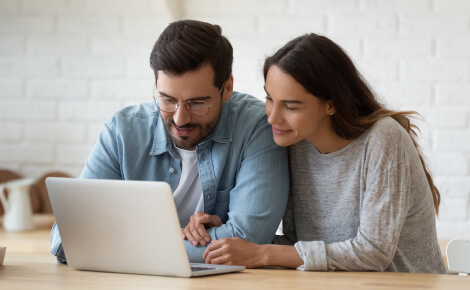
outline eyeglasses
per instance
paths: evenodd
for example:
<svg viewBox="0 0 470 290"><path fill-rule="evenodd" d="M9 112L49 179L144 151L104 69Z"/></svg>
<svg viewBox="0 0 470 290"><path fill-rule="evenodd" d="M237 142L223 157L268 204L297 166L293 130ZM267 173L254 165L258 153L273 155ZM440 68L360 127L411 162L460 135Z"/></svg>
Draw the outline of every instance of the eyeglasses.
<svg viewBox="0 0 470 290"><path fill-rule="evenodd" d="M215 102L215 100L210 104L205 101L199 100L190 100L183 102L179 102L175 99L170 97L162 96L155 96L156 88L154 84L154 91L153 95L155 102L157 108L161 111L168 113L173 113L178 109L180 104L184 104L185 108L192 114L196 116L202 117L208 114L210 108ZM225 84L224 83L219 91L219 96L222 92Z"/></svg>

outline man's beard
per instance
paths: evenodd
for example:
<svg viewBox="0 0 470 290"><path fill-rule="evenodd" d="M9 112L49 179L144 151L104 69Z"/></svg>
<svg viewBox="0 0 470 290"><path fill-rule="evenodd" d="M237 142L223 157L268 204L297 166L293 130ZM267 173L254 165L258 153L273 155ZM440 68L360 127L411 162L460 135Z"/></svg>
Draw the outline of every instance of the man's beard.
<svg viewBox="0 0 470 290"><path fill-rule="evenodd" d="M191 150L195 149L197 145L203 141L214 129L218 122L219 118L203 125L195 123L189 123L182 126L177 126L172 118L164 122L166 128L170 135L174 145L181 149L187 150ZM198 132L196 136L190 135L192 136L173 136L171 128L175 127L183 129L192 129Z"/></svg>

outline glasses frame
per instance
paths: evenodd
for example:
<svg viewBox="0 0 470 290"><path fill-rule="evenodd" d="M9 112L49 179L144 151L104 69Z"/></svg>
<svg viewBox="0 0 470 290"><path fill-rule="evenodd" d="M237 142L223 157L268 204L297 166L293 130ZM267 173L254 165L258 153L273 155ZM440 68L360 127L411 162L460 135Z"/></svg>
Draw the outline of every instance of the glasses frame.
<svg viewBox="0 0 470 290"><path fill-rule="evenodd" d="M210 109L215 102L217 100L215 100L210 104L205 101L197 101L199 102L203 102L207 105L208 109L206 113L201 115L199 114L195 114L191 109L190 105L193 100L189 100L182 102L177 101L175 109L172 111L168 111L161 109L158 105L157 98L160 96L155 96L156 88L156 84L154 84L153 89L153 96L155 104L158 109L163 112L169 113L173 113L177 111L180 105L180 104L184 104L185 108L189 112L193 115L200 117L204 117L205 116L209 113ZM219 95L221 95L225 85L225 83L224 83L219 91Z"/></svg>

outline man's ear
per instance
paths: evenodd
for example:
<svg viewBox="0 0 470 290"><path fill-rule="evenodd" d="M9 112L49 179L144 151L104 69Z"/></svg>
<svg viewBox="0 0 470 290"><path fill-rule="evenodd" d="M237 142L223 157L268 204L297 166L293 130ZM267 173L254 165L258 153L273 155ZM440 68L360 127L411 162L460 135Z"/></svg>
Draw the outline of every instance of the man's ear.
<svg viewBox="0 0 470 290"><path fill-rule="evenodd" d="M233 91L233 87L234 81L233 75L231 74L229 79L224 83L224 88L222 94L224 103L230 99L232 95Z"/></svg>

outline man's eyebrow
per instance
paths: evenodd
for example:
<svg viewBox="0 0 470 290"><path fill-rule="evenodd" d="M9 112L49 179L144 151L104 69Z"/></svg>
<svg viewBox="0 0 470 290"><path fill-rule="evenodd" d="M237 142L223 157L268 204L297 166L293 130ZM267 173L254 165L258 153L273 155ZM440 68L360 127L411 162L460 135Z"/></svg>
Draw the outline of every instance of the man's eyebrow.
<svg viewBox="0 0 470 290"><path fill-rule="evenodd" d="M203 100L207 100L212 98L209 96L200 96L198 97L191 98L187 100L184 101L190 101ZM159 94L166 97L171 98L176 100L176 98L164 92L160 91L159 90Z"/></svg>
<svg viewBox="0 0 470 290"><path fill-rule="evenodd" d="M296 100L281 100L279 101L283 103L294 104L304 104L304 102ZM270 96L269 92L267 91L265 86L264 85L264 89L268 96Z"/></svg>

